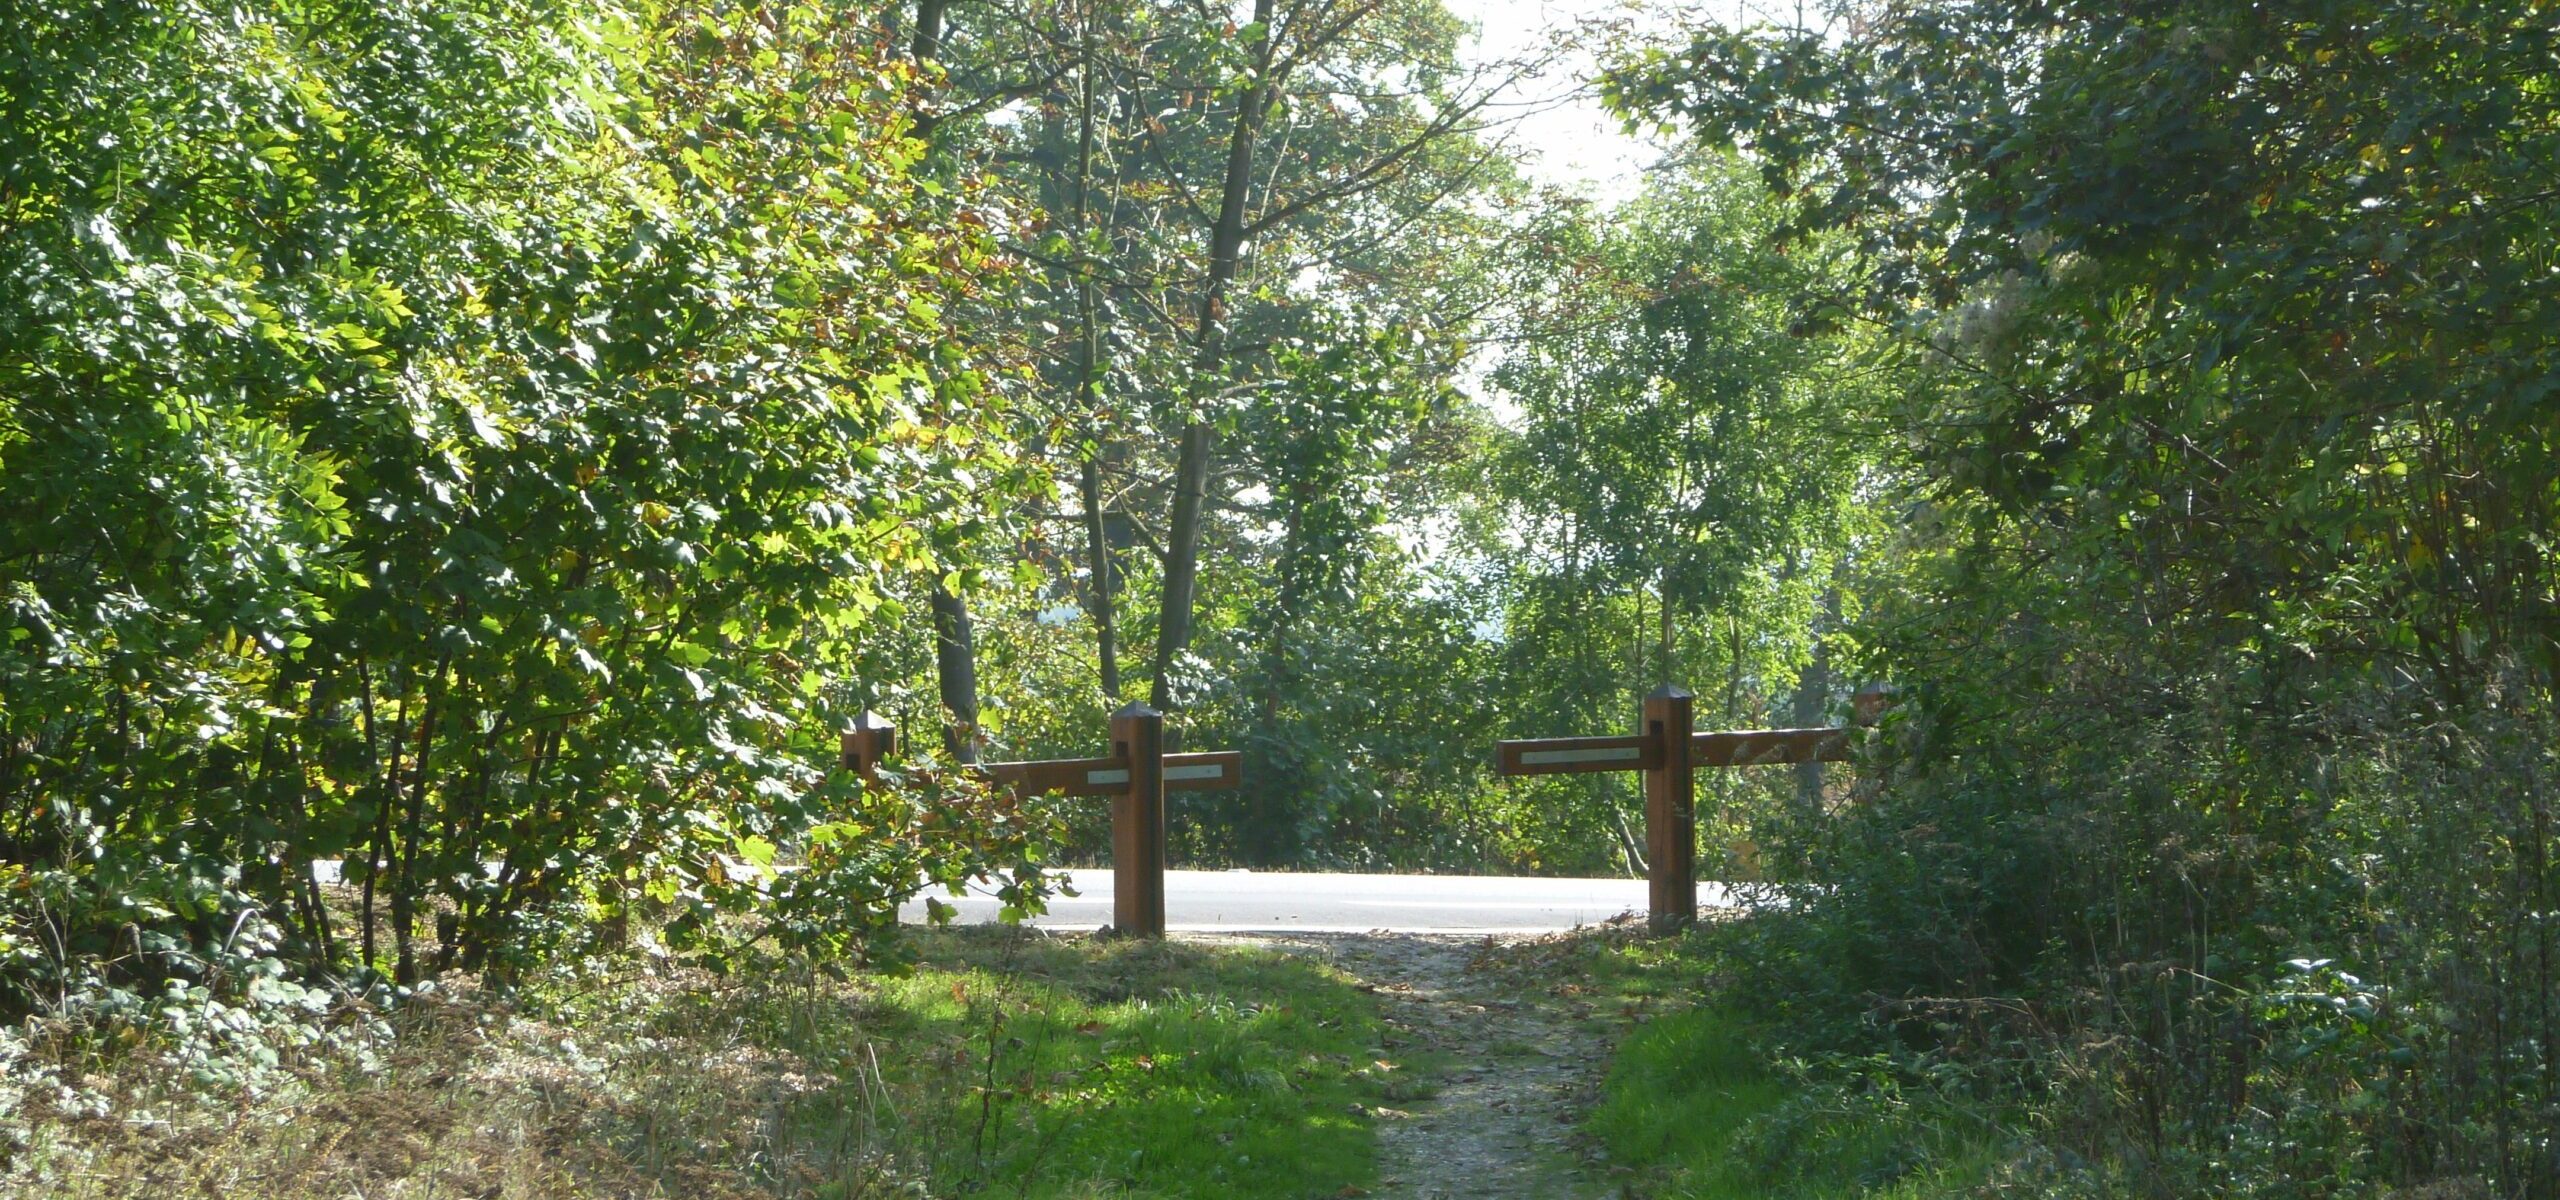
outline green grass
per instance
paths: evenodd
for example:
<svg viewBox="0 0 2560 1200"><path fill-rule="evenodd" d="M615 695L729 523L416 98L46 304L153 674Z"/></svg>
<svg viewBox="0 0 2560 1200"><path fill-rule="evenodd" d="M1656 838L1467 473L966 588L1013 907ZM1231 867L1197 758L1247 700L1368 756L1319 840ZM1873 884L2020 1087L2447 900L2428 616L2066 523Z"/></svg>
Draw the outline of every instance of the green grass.
<svg viewBox="0 0 2560 1200"><path fill-rule="evenodd" d="M1329 1196L1373 1182L1377 1138L1358 1108L1388 1098L1394 1086L1369 1053L1381 1035L1374 1001L1338 974L1307 958L1251 949L1136 943L1066 945L1000 935L975 941L956 935L927 969L882 988L868 1026L908 1044L938 1047L933 1054L908 1057L911 1066L968 1080L965 1088L932 1089L957 1104L919 1127L917 1141L940 1144L945 1179L1031 1197L1092 1195L1270 1198Z"/></svg>
<svg viewBox="0 0 2560 1200"><path fill-rule="evenodd" d="M1230 1197L1285 1200L1353 1194L1374 1181L1377 1138L1365 1110L1393 1094L1375 1000L1315 960L1243 948L1047 937L1005 929L923 933L923 961L910 975L831 978L801 969L765 968L726 977L654 974L632 961L553 981L515 1005L463 995L411 1008L384 1063L362 1073L319 1058L292 1063L299 1081L254 1095L191 1095L141 1047L79 1073L90 1112L0 1111L0 1134L26 1134L16 1147L0 1138L0 1194L93 1200L250 1195L270 1200L670 1197L686 1200L872 1200L942 1194L1050 1198Z"/></svg>
<svg viewBox="0 0 2560 1200"><path fill-rule="evenodd" d="M1944 1097L1904 1085L1879 1067L1790 1067L1788 1049L1770 1028L1752 1018L1747 999L1720 992L1712 932L1673 939L1646 939L1630 929L1612 929L1549 942L1523 952L1514 969L1615 1024L1618 1036L1599 1098L1583 1125L1632 1195L1667 1200L1919 1200L1967 1195L1993 1164L1989 1126Z"/></svg>
<svg viewBox="0 0 2560 1200"><path fill-rule="evenodd" d="M1986 1165L1979 1144L1949 1127L1923 1102L1806 1084L1772 1069L1749 1021L1724 1007L1700 1007L1658 1018L1635 1031L1616 1050L1600 1102L1588 1124L1615 1162L1644 1167L1660 1182L1659 1196L1684 1200L1905 1200L1962 1195Z"/></svg>

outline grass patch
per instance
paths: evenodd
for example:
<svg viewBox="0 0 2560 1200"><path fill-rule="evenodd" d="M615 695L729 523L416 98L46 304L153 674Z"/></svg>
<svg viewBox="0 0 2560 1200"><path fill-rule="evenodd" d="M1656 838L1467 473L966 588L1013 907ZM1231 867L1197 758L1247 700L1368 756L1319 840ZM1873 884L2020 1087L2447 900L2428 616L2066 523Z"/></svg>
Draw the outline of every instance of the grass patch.
<svg viewBox="0 0 2560 1200"><path fill-rule="evenodd" d="M962 936L951 959L883 988L878 999L894 1016L872 1019L883 1032L939 1048L911 1062L939 1076L933 1093L957 1102L910 1139L940 1154L942 1178L1034 1197L1074 1195L1296 1197L1329 1196L1373 1180L1377 1140L1358 1109L1392 1092L1365 1052L1382 1036L1374 1002L1342 976L1307 958L1263 950L1164 943L1065 943L999 933L974 945Z"/></svg>
<svg viewBox="0 0 2560 1200"><path fill-rule="evenodd" d="M66 1096L0 1114L19 1144L0 1143L0 1193L112 1200L186 1196L531 1198L676 1196L691 1200L840 1200L979 1193L1037 1198L1226 1196L1286 1200L1337 1195L1373 1183L1377 1138L1363 1110L1389 1093L1372 1059L1382 1031L1373 999L1318 961L1253 949L1054 938L1016 930L969 929L924 934L924 961L910 976L837 979L779 967L731 978L647 976L557 982L514 1011L464 995L409 1009L385 1060L366 1069L320 1060L294 1064L293 1084L207 1101L168 1082L144 1049L63 1065Z"/></svg>
<svg viewBox="0 0 2560 1200"><path fill-rule="evenodd" d="M1949 1127L1948 1114L1866 1079L1838 1080L1774 1068L1755 1026L1730 1007L1707 1006L1663 1016L1633 1031L1616 1049L1600 1102L1587 1124L1615 1162L1642 1168L1655 1184L1651 1194L1682 1200L1907 1200L1968 1194L1987 1165L1979 1141Z"/></svg>
<svg viewBox="0 0 2560 1200"><path fill-rule="evenodd" d="M1994 1165L1992 1125L1951 1097L1941 1095L1887 1060L1806 1061L1794 1055L1741 997L1728 994L1717 983L1718 939L1713 929L1674 939L1647 939L1637 928L1613 927L1538 942L1511 954L1507 969L1613 1023L1616 1042L1599 1099L1582 1125L1632 1196L1674 1200L1919 1200L1970 1194Z"/></svg>

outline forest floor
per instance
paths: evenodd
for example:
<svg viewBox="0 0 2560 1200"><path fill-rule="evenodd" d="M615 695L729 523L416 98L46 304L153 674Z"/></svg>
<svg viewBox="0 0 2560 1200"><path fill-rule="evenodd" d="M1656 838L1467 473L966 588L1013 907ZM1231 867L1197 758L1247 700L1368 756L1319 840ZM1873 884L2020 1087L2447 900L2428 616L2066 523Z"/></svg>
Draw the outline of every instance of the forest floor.
<svg viewBox="0 0 2560 1200"><path fill-rule="evenodd" d="M916 931L913 970L830 975L752 959L720 975L632 958L587 965L508 997L461 982L417 997L361 1036L307 1046L291 1031L241 1030L221 1055L268 1054L265 1073L225 1086L189 1083L179 1045L57 1037L0 1062L0 1196L116 1200L255 1195L274 1200L587 1199L678 1194L697 1200L861 1199L984 1192L1051 1200L1303 1200L1322 1198L1593 1200L1646 1181L1638 1169L1608 1165L1588 1128L1614 1048L1685 987L1670 958L1646 975L1633 956L1667 953L1618 925L1538 939L1415 934L1194 935L1157 943L988 928Z"/></svg>
<svg viewBox="0 0 2560 1200"><path fill-rule="evenodd" d="M1374 1196L1399 1200L1456 1200L1467 1197L1537 1197L1564 1200L1615 1194L1596 1177L1597 1152L1574 1129L1598 1092L1614 1031L1571 986L1528 986L1504 958L1525 939L1379 933L1204 936L1199 940L1251 945L1317 956L1382 1001L1384 1065L1394 1068L1389 1104L1363 1110L1377 1122L1382 1160Z"/></svg>

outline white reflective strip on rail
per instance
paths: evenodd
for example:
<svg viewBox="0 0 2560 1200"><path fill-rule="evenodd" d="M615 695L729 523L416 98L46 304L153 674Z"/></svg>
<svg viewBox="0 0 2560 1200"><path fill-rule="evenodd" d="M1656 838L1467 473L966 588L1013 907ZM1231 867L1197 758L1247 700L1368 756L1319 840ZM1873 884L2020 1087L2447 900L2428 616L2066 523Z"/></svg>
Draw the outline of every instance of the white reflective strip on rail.
<svg viewBox="0 0 2560 1200"><path fill-rule="evenodd" d="M1521 753L1519 760L1523 765L1565 764L1595 762L1639 761L1642 756L1641 747L1622 747L1526 751Z"/></svg>
<svg viewBox="0 0 2560 1200"><path fill-rule="evenodd" d="M1164 769L1162 778L1168 782L1190 780L1211 780L1222 779L1224 775L1224 764L1206 764L1202 765L1168 766Z"/></svg>
<svg viewBox="0 0 2560 1200"><path fill-rule="evenodd" d="M1129 782L1130 777L1128 769L1087 770L1086 779L1087 785L1125 784Z"/></svg>

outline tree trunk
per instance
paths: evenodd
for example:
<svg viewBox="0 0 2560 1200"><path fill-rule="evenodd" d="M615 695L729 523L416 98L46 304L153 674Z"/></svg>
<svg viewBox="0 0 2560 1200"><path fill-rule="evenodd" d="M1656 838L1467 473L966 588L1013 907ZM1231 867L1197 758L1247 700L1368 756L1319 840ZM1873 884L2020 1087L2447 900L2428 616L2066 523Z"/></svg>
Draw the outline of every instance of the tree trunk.
<svg viewBox="0 0 2560 1200"><path fill-rule="evenodd" d="M1095 624L1100 687L1107 698L1118 701L1122 687L1119 673L1114 586L1113 581L1114 563L1101 501L1098 463L1089 456L1082 466L1081 485L1091 577L1088 605Z"/></svg>
<svg viewBox="0 0 2560 1200"><path fill-rule="evenodd" d="M1265 31L1257 51L1254 82L1239 96L1222 187L1219 214L1211 233L1208 269L1199 307L1195 365L1198 390L1216 389L1224 361L1225 296L1238 271L1245 237L1245 215L1258 136L1273 88L1272 0L1255 0L1253 26ZM1213 426L1198 409L1209 397L1194 394L1195 409L1181 436L1167 540L1159 635L1153 673L1152 704L1160 710L1172 709L1169 676L1176 660L1188 647L1192 632L1199 553L1213 446Z"/></svg>
<svg viewBox="0 0 2560 1200"><path fill-rule="evenodd" d="M945 746L956 762L976 762L978 707L975 682L973 630L965 599L938 581L933 588L930 603L935 640L938 690L946 713ZM920 68L937 60L941 49L948 0L917 0L910 54ZM930 119L919 122L919 136L928 133Z"/></svg>
<svg viewBox="0 0 2560 1200"><path fill-rule="evenodd" d="M913 58L920 65L932 62L939 57L948 0L918 0L910 50Z"/></svg>
<svg viewBox="0 0 2560 1200"><path fill-rule="evenodd" d="M1814 634L1814 650L1810 661L1800 675L1792 703L1792 724L1798 727L1811 727L1822 723L1825 705L1832 687L1828 648L1827 632L1838 625L1840 601L1836 584L1825 591ZM1795 767L1798 802L1808 810L1817 809L1822 801L1824 773L1820 761L1805 761Z"/></svg>
<svg viewBox="0 0 2560 1200"><path fill-rule="evenodd" d="M1160 710L1174 709L1169 682L1175 660L1188 648L1194 611L1201 526L1204 516L1206 484L1213 438L1212 429L1206 422L1195 420L1184 429L1180 444L1162 590L1158 643L1153 668L1151 704Z"/></svg>
<svg viewBox="0 0 2560 1200"><path fill-rule="evenodd" d="M1090 571L1089 610L1095 624L1099 683L1105 696L1116 703L1121 695L1113 576L1115 567L1102 500L1100 458L1104 442L1100 411L1103 389L1102 346L1099 309L1091 263L1080 260L1094 250L1090 197L1096 142L1095 114L1093 15L1089 4L1079 15L1079 131L1075 200L1076 234L1081 243L1078 267L1078 397L1087 414L1092 444L1081 465L1080 484Z"/></svg>
<svg viewBox="0 0 2560 1200"><path fill-rule="evenodd" d="M1677 641L1673 607L1673 595L1667 568L1659 587L1659 626L1660 684L1680 684L1676 662Z"/></svg>
<svg viewBox="0 0 2560 1200"><path fill-rule="evenodd" d="M946 713L945 742L947 751L957 763L976 762L978 706L974 672L974 641L971 621L964 600L938 583L930 600L936 647L936 665L941 701Z"/></svg>

